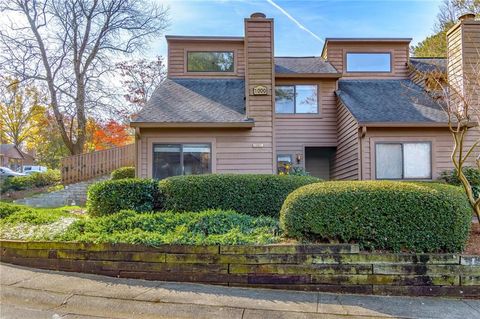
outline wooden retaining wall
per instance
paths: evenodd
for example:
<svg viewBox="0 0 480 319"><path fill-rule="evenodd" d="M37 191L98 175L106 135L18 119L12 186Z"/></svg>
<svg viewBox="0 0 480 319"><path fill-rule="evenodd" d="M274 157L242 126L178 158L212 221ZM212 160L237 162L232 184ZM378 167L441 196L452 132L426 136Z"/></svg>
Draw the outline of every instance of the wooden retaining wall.
<svg viewBox="0 0 480 319"><path fill-rule="evenodd" d="M437 296L480 297L480 256L465 256L453 254L395 254L359 253L357 245L278 245L256 246L195 246L167 245L154 248L136 245L118 244L98 244L45 242L0 241L1 253L1 261L18 265L46 269L90 273L117 277L184 282L191 282L239 286L350 293Z"/></svg>

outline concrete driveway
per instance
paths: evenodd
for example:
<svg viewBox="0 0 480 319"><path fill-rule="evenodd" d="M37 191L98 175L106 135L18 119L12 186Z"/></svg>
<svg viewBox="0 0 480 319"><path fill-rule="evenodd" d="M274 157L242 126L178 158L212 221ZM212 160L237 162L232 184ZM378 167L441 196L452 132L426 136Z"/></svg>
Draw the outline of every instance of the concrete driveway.
<svg viewBox="0 0 480 319"><path fill-rule="evenodd" d="M4 319L23 318L75 319L88 318L200 318L231 319L290 318L301 319L320 318L324 319L337 318L433 318L437 319L444 318L455 319L480 318L480 301L434 298L421 298L345 295L324 293L241 288L191 284L121 279L92 275L38 270L5 264L0 264L0 295L1 299L0 318Z"/></svg>

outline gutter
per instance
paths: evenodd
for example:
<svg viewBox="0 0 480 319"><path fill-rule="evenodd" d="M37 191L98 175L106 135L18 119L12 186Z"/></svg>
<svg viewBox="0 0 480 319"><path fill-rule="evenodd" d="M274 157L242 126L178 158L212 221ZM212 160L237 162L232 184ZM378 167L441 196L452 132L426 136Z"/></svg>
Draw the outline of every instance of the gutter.
<svg viewBox="0 0 480 319"><path fill-rule="evenodd" d="M136 128L253 128L256 124L252 121L246 121L244 122L131 122L129 126Z"/></svg>

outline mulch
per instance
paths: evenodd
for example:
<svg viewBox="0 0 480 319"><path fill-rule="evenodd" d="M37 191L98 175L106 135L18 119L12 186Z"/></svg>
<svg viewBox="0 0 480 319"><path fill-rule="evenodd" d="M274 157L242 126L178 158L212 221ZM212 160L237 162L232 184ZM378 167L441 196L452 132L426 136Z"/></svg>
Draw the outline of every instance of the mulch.
<svg viewBox="0 0 480 319"><path fill-rule="evenodd" d="M464 249L464 254L473 255L480 255L480 224L477 222L473 222L471 228L470 235L465 251Z"/></svg>

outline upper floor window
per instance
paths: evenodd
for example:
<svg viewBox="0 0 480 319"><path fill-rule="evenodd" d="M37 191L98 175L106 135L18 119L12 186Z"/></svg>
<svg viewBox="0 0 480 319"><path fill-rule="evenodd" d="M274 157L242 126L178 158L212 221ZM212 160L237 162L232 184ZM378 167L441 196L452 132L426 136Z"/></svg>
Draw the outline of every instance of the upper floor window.
<svg viewBox="0 0 480 319"><path fill-rule="evenodd" d="M391 53L346 53L346 68L347 72L391 72Z"/></svg>
<svg viewBox="0 0 480 319"><path fill-rule="evenodd" d="M234 72L234 53L231 51L189 51L187 54L187 72Z"/></svg>
<svg viewBox="0 0 480 319"><path fill-rule="evenodd" d="M317 85L284 85L275 87L275 105L276 113L281 114L303 114L318 113L318 89Z"/></svg>

